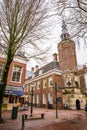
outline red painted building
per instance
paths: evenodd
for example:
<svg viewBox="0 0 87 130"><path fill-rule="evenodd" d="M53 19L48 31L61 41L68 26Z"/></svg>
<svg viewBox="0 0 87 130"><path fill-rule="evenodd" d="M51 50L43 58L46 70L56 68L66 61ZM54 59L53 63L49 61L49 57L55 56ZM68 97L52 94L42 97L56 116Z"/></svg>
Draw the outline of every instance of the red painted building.
<svg viewBox="0 0 87 130"><path fill-rule="evenodd" d="M25 81L26 69L26 65L27 61L22 53L18 52L16 56L14 58L10 66L9 72L8 76L6 89L3 103L3 109L12 109L13 105L17 105L18 104L22 105L23 101L23 97L22 96L24 95L23 88ZM1 78L3 71L6 58L3 52L1 50L0 55L0 81L1 79Z"/></svg>

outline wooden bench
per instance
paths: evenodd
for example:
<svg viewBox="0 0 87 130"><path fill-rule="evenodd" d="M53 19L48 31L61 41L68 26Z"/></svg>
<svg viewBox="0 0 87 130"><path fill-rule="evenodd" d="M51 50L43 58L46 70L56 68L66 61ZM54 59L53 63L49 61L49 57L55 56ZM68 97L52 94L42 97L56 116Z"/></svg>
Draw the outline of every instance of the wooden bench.
<svg viewBox="0 0 87 130"><path fill-rule="evenodd" d="M24 114L24 119L27 120L29 118L34 118L35 115L40 115L40 118L43 119L45 114L46 113L34 113L33 115L32 113L32 117L30 114Z"/></svg>

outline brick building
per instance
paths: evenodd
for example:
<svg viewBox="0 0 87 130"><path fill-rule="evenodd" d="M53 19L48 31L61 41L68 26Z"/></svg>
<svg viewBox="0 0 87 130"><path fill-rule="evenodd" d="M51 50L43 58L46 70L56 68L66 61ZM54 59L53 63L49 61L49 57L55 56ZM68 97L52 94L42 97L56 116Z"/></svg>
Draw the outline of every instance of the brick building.
<svg viewBox="0 0 87 130"><path fill-rule="evenodd" d="M27 79L26 82L25 94L26 96L25 100L27 100L27 102L31 102L31 93L32 83L35 83L34 88L33 103L38 104L39 107L48 107L48 102L54 109L55 107L56 98L55 83L56 83L57 88L58 86L57 95L57 100L59 97L60 101L58 103L58 108L60 108L60 109L64 107L64 103L65 105L66 103L69 108L78 109L83 108L85 105L85 97L87 86L87 67L85 70L83 75L83 67L82 70L78 68L77 63L76 54L76 50L74 41L72 41L69 34L67 30L67 25L66 27L65 21L63 21L62 28L61 40L58 44L58 52L59 57L57 59L57 54L54 54L53 57L53 61L46 65L40 68L39 69L37 65L35 69L33 68L32 76ZM84 80L84 84L82 84L82 77ZM51 84L53 83L54 85ZM84 90L85 92L82 91ZM79 106L78 108L76 107ZM59 58L59 62L58 60Z"/></svg>
<svg viewBox="0 0 87 130"><path fill-rule="evenodd" d="M50 107L54 108L55 106L55 99L56 101L55 97L56 93L55 86L55 82L57 85L58 86L62 87L62 71L59 70L59 64L57 60L57 54L54 54L53 57L53 61L46 65L40 68L39 69L36 65L35 70L33 69L34 72L31 73L33 73L31 77L28 77L30 78L26 80L26 83L27 85L24 92L26 93L24 94L28 97L25 100L29 102L31 102L31 95L32 83L35 83L35 86L33 90L34 90L33 101L33 103L38 105L38 107L48 107L49 103L50 105ZM59 96L61 100L61 102L58 103L60 109L61 108L62 108L62 95L61 91L58 91L57 94L58 98Z"/></svg>
<svg viewBox="0 0 87 130"><path fill-rule="evenodd" d="M22 104L23 100L24 99L20 96L24 95L23 88L23 86L25 82L26 66L27 61L26 60L24 57L24 55L22 53L18 52L16 56L14 58L10 66L10 68L8 76L6 89L3 103L3 109L8 110L12 109L13 105L19 103L20 103L20 105ZM3 72L4 66L6 59L6 57L3 51L1 49L0 54L0 80Z"/></svg>

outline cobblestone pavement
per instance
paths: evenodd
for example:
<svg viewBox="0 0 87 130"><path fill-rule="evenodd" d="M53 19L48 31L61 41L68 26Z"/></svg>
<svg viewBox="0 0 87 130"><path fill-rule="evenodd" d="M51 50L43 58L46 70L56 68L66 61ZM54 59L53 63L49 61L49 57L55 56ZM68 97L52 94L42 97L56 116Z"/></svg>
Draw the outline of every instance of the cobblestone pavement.
<svg viewBox="0 0 87 130"><path fill-rule="evenodd" d="M33 114L34 114L33 118L34 117L38 115L37 113L45 113L45 118L43 119L34 119L30 120L30 119L25 120L24 125L25 125L24 130L87 130L87 116L85 111L83 110L58 110L58 119L56 119L56 111L53 109L48 109L34 108ZM4 124L0 124L0 130L21 130L22 128L22 115L24 114L28 114L31 112L27 111L19 111L18 114L17 119L11 119L12 112L10 111L3 111L3 118L5 121L5 123Z"/></svg>

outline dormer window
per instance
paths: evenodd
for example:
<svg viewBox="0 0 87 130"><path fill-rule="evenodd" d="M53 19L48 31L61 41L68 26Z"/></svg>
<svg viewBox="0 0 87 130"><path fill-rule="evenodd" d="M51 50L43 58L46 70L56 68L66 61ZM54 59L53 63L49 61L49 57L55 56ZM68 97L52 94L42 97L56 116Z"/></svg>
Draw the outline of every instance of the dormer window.
<svg viewBox="0 0 87 130"><path fill-rule="evenodd" d="M40 76L43 72L43 70L39 70L39 74Z"/></svg>

